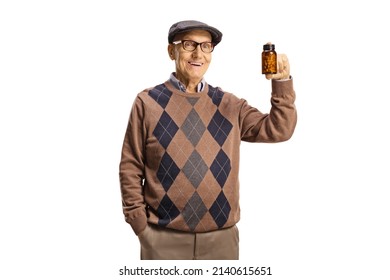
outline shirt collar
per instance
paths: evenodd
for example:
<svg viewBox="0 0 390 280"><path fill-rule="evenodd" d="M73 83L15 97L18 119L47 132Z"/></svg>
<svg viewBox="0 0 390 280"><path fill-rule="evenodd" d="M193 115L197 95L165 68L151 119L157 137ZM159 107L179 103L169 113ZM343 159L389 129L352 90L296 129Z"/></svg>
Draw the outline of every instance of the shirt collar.
<svg viewBox="0 0 390 280"><path fill-rule="evenodd" d="M170 76L170 81L174 86L177 89L183 92L186 92L186 88L184 84L177 79L175 75L175 72L172 72ZM203 77L201 81L197 86L197 92L201 92L204 88L205 84L206 83L204 78Z"/></svg>

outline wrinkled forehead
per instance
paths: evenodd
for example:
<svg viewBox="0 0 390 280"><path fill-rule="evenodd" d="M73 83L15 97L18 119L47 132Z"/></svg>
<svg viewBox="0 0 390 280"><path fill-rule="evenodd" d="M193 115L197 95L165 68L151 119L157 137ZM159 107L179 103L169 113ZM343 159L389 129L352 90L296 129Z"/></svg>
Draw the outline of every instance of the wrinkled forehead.
<svg viewBox="0 0 390 280"><path fill-rule="evenodd" d="M199 29L195 29L197 30L193 30L177 34L174 38L174 41L181 40L193 40L197 39L202 41L212 41L212 37L210 33L208 31Z"/></svg>

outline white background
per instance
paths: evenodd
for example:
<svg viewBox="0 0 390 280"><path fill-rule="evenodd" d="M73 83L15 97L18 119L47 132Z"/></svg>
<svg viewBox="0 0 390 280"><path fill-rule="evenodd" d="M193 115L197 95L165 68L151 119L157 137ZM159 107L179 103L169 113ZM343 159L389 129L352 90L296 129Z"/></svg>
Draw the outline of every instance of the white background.
<svg viewBox="0 0 390 280"><path fill-rule="evenodd" d="M222 42L216 47L206 79L209 83L244 98L264 112L268 111L271 85L260 73L260 57L263 44L272 40L278 53L286 53L289 57L297 98L299 120L294 136L290 141L278 144L242 144L241 173L241 197L242 219L239 223L241 243L241 260L232 265L272 266L273 276L268 279L390 279L389 178L389 55L388 27L390 23L385 1L202 1L85 1L1 1L0 6L0 134L0 279L126 279L118 275L119 268L140 266L138 240L124 220L121 208L118 171L122 143L129 113L135 95L143 89L165 81L175 68L167 53L167 32L172 23L186 19L196 19L217 27L224 35Z"/></svg>

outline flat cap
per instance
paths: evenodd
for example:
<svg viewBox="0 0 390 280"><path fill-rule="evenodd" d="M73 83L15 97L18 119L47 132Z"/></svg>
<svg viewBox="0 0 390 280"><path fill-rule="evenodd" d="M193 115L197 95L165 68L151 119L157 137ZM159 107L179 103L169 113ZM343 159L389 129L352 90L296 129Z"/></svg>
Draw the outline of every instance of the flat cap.
<svg viewBox="0 0 390 280"><path fill-rule="evenodd" d="M223 34L217 29L202 22L193 20L184 20L186 21L181 21L174 24L171 27L168 34L168 43L172 43L175 36L175 35L193 30L205 30L209 32L211 34L212 38L212 42L216 45L222 40L222 36Z"/></svg>

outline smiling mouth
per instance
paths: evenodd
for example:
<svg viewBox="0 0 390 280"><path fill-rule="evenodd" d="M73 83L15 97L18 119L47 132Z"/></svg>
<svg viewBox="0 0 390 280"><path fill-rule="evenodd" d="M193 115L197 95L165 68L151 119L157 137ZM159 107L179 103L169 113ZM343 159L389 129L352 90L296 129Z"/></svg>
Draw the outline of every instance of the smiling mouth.
<svg viewBox="0 0 390 280"><path fill-rule="evenodd" d="M203 64L204 63L197 62L193 62L189 61L188 63L192 66L202 66Z"/></svg>

